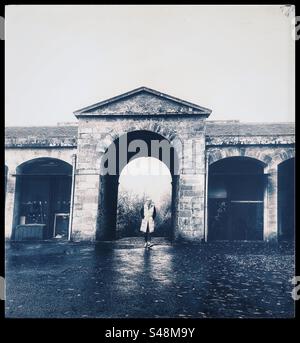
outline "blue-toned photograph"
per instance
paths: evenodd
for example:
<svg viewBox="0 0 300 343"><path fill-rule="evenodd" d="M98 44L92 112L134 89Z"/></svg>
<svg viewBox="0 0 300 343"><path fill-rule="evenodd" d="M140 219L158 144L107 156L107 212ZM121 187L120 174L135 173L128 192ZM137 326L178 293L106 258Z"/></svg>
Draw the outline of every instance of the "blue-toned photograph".
<svg viewBox="0 0 300 343"><path fill-rule="evenodd" d="M0 282L6 318L294 318L300 279L295 276L295 45L298 40L294 6L266 5L215 5L10 5L5 8L5 278ZM108 337L123 337L119 331L110 331Z"/></svg>

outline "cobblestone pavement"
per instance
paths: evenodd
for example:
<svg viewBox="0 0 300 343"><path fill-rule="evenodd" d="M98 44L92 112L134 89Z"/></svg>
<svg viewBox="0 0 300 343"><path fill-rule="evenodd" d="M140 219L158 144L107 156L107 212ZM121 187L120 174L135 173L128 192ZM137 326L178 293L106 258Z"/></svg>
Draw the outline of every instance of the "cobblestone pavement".
<svg viewBox="0 0 300 343"><path fill-rule="evenodd" d="M141 239L129 239L111 243L70 243L66 242L20 243L6 243L6 317L13 317L136 317L140 318L151 317L294 317L294 304L291 296L292 286L290 281L294 273L294 265L293 248L286 246L268 246L263 243L220 243L196 245L172 245L156 238L156 244L152 250L145 250Z"/></svg>

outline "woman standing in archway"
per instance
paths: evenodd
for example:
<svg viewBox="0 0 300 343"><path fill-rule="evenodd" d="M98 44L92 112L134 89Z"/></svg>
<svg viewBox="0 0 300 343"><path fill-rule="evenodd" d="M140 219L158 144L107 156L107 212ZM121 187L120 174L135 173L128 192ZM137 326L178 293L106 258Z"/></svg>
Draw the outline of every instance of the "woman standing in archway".
<svg viewBox="0 0 300 343"><path fill-rule="evenodd" d="M145 236L145 243L144 247L146 248L150 248L154 245L151 242L151 235L154 231L154 220L156 216L156 209L152 200L151 199L147 199L144 205L141 210L142 221L141 224L140 231L144 232Z"/></svg>

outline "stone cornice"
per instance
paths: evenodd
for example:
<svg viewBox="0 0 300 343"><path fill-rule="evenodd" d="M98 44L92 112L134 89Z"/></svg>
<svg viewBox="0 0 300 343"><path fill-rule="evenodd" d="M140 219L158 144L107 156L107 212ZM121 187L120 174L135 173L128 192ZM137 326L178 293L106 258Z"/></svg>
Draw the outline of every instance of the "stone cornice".
<svg viewBox="0 0 300 343"><path fill-rule="evenodd" d="M77 138L72 138L68 137L64 138L51 138L43 139L32 137L28 137L26 138L5 138L5 148L28 148L26 149L33 148L76 148L77 146Z"/></svg>
<svg viewBox="0 0 300 343"><path fill-rule="evenodd" d="M264 136L259 136L206 136L206 146L221 146L244 145L288 145L295 144L295 135L279 135L281 136L276 135L272 136L268 135Z"/></svg>

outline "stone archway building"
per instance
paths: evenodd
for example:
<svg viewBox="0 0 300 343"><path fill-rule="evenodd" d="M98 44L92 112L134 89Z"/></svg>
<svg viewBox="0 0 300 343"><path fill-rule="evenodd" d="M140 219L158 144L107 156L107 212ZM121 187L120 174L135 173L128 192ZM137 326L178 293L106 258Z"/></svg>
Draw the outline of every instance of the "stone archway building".
<svg viewBox="0 0 300 343"><path fill-rule="evenodd" d="M163 138L175 149L179 163L176 178L176 188L174 196L174 238L190 241L207 240L208 224L208 181L210 165L222 159L234 157L246 157L262 162L264 177L263 224L263 240L277 239L278 223L277 209L278 187L278 167L282 162L293 158L295 148L294 125L286 123L259 124L255 123L249 124L232 121L217 122L207 121L211 110L144 87L132 91L74 112L79 124L44 128L6 128L6 141L5 164L7 168L6 211L6 237L10 238L17 227L13 227L14 207L18 191L16 187L17 167L28 160L44 157L59 159L73 165L72 182L72 191L70 195L70 205L69 238L76 240L95 240L96 236L101 199L101 162L109 147L123 135L139 132L148 132Z"/></svg>

